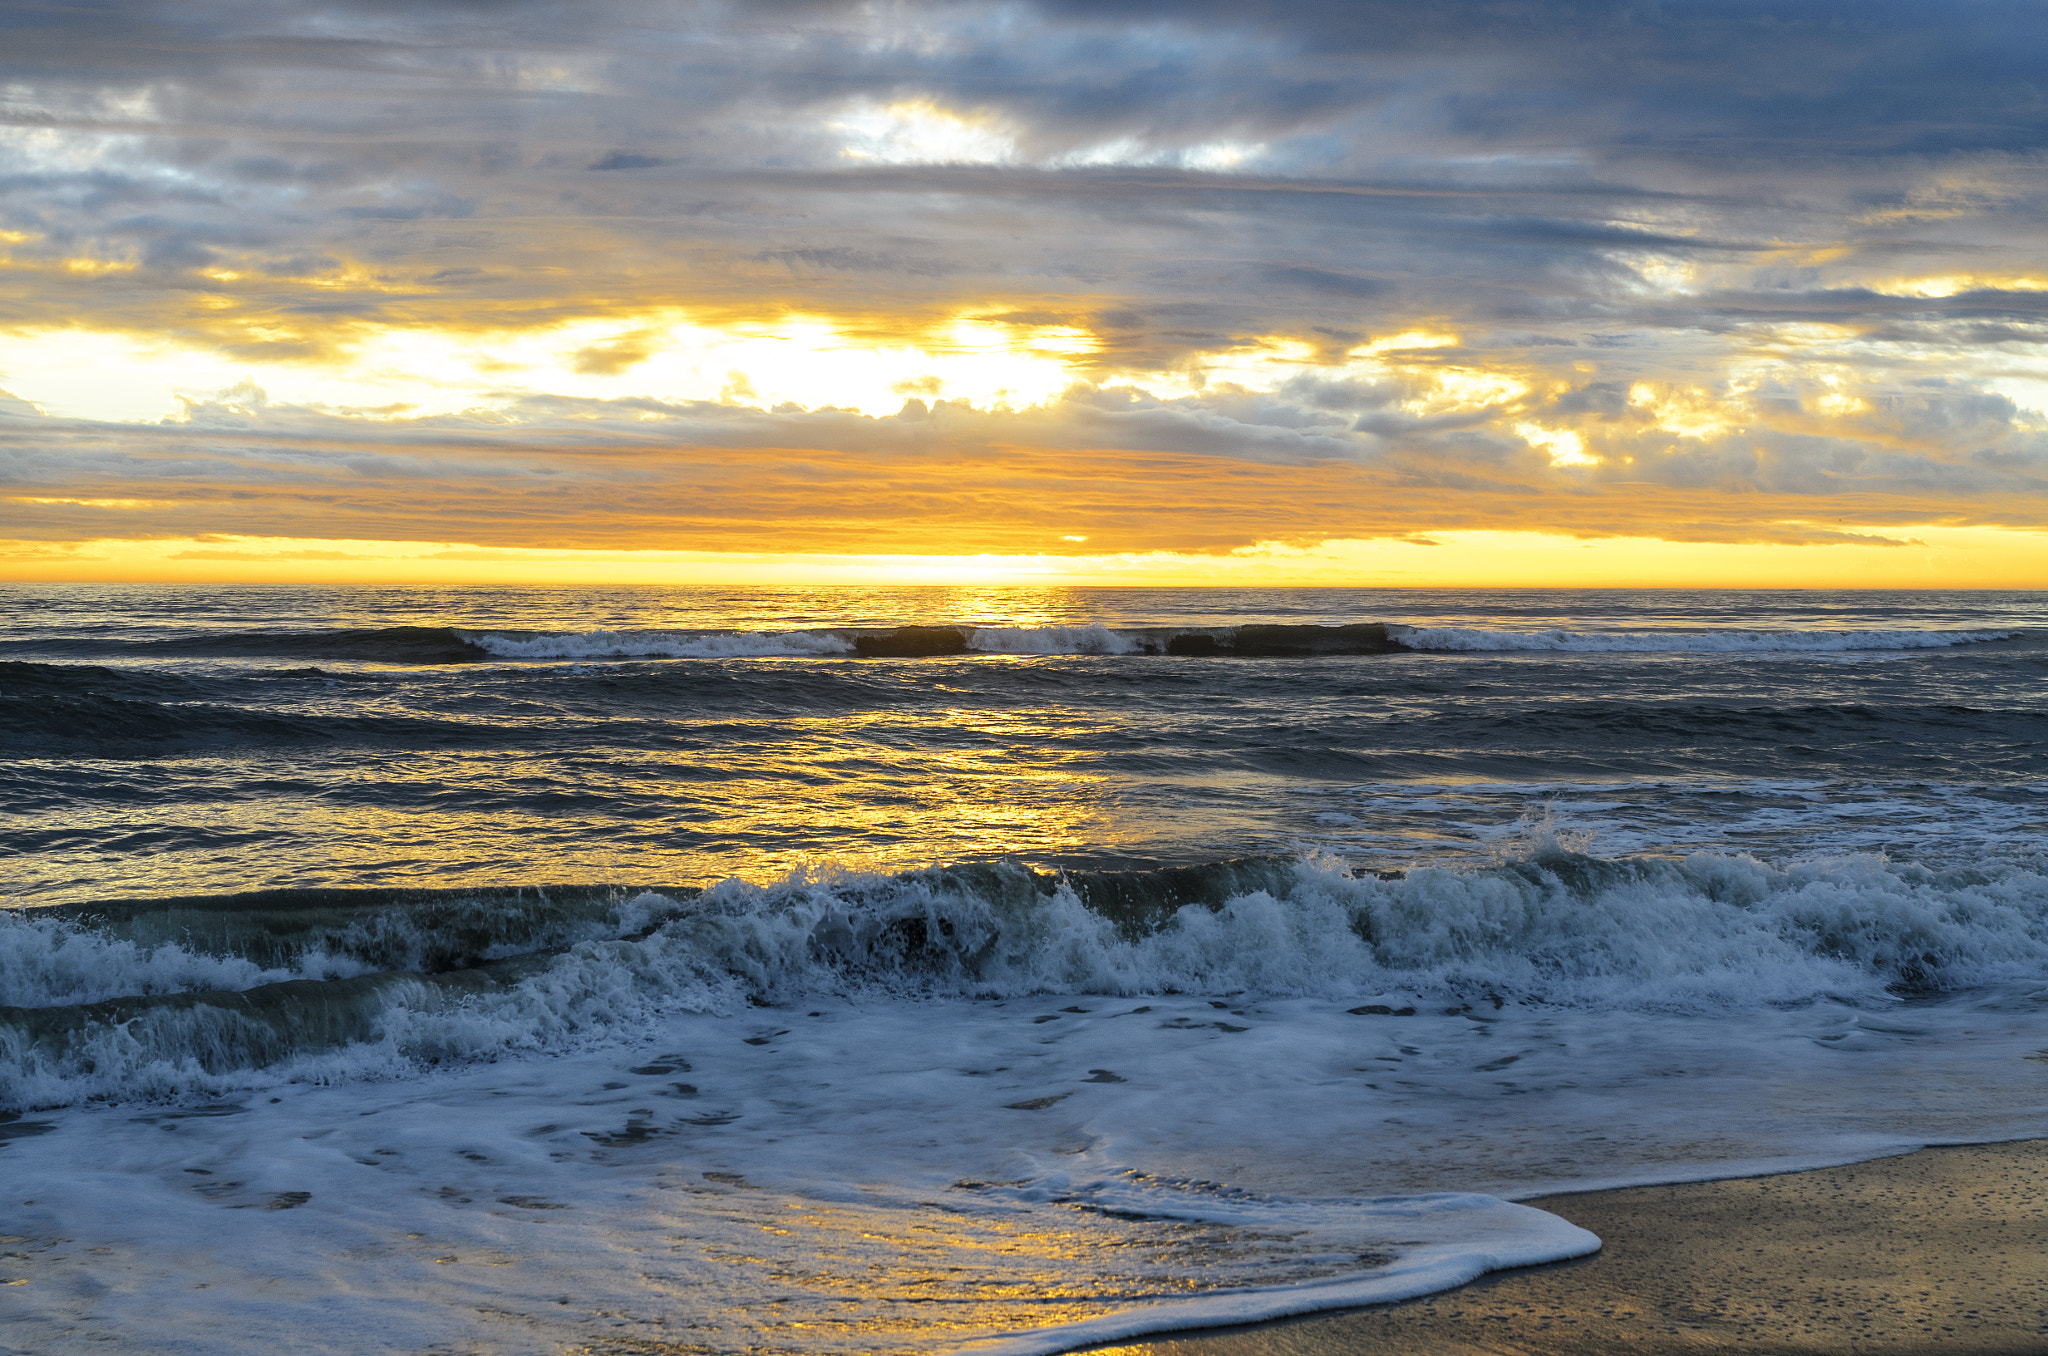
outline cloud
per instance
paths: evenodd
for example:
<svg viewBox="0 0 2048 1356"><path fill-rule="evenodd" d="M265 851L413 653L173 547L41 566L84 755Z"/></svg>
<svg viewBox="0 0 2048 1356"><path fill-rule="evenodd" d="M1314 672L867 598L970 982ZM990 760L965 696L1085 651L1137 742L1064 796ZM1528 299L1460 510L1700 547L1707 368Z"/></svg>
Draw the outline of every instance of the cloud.
<svg viewBox="0 0 2048 1356"><path fill-rule="evenodd" d="M1683 418L1667 392L1589 408L1563 393L1533 393L1485 419L1388 436L1351 427L1403 391L1358 387L1347 410L1240 391L1164 400L1127 388L1079 388L1041 407L1009 411L909 400L900 413L876 418L838 410L776 412L709 402L519 400L488 414L370 420L263 401L258 392L190 406L183 421L146 427L43 418L34 435L0 442L0 491L19 539L160 535L468 541L482 546L747 551L1031 553L1116 552L1230 552L1259 543L1381 537L1426 543L1431 533L1555 524L1576 535L1658 536L1681 541L1901 543L1870 523L2048 526L2048 435L2019 423L2010 404L1936 387L1865 411L1859 437L1808 428L1803 408L1831 387L1786 381L1743 397L1743 424L1710 437L1671 431ZM1559 457L1557 437L1568 431L1575 457Z"/></svg>
<svg viewBox="0 0 2048 1356"><path fill-rule="evenodd" d="M902 541L1038 540L1036 534L1210 551L1258 540L1502 526L1774 541L1796 521L2040 523L2048 308L2048 143L2038 91L2048 40L2029 5L1827 6L1089 0L1009 4L303 3L115 3L15 14L0 52L0 385L0 469L30 532L427 533L444 516L484 543ZM247 377L282 395L269 407L200 398ZM199 399L173 426L43 414L145 418L173 408L174 392ZM1406 333L1443 336L1422 348L1374 350ZM987 371L1029 357L1029 385Z"/></svg>
<svg viewBox="0 0 2048 1356"><path fill-rule="evenodd" d="M610 171L658 168L671 162L661 158L620 151L613 151L588 166L592 171Z"/></svg>

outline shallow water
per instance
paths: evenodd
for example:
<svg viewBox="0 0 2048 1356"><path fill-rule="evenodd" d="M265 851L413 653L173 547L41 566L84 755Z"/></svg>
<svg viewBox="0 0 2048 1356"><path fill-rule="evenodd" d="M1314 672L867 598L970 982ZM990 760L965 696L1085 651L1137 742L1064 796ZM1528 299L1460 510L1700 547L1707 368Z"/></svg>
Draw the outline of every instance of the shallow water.
<svg viewBox="0 0 2048 1356"><path fill-rule="evenodd" d="M1083 1340L1410 1294L1592 1246L1590 1236L1506 1200L1547 1190L1845 1161L1910 1146L2048 1131L2048 864L2040 855L2047 629L2041 595L1100 590L377 591L22 588L0 600L0 773L13 915L0 936L0 1172L25 1189L0 1206L16 1350L87 1340L129 1350L268 1349L316 1306L336 1320L334 1349L642 1350L1054 1350Z"/></svg>

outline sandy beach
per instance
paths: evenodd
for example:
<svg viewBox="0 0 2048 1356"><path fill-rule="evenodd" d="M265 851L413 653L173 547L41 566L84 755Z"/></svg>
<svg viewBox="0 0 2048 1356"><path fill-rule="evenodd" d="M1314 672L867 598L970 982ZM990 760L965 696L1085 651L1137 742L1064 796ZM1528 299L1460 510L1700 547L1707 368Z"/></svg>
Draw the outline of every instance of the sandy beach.
<svg viewBox="0 0 2048 1356"><path fill-rule="evenodd" d="M1766 1177L1562 1195L1530 1201L1602 1236L1603 1251L1580 1261L1494 1274L1458 1290L1399 1304L1097 1349L1098 1356L1464 1356L1479 1353L1587 1356L1715 1351L2037 1353L2048 1351L2048 1139L1993 1145L1937 1148L1849 1166Z"/></svg>

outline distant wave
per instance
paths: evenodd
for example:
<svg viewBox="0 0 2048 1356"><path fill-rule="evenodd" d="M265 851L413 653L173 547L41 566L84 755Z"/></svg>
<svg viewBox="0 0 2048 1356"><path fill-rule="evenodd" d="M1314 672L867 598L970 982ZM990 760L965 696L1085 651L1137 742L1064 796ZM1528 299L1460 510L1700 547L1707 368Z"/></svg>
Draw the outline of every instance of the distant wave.
<svg viewBox="0 0 2048 1356"><path fill-rule="evenodd" d="M92 665L50 665L0 661L0 753L18 756L154 756L170 745L254 745L272 748L341 742L426 747L477 747L517 737L498 727L479 722L400 715L333 714L236 705L233 694L166 674L114 670ZM282 671L286 681L334 681L315 669ZM209 695L228 700L194 700Z"/></svg>
<svg viewBox="0 0 2048 1356"><path fill-rule="evenodd" d="M501 633L464 631L454 633L484 654L495 658L530 659L723 658L850 655L857 652L849 637L829 631L749 632L630 631L600 630L577 633Z"/></svg>
<svg viewBox="0 0 2048 1356"><path fill-rule="evenodd" d="M41 638L0 642L0 652L40 657L181 658L240 658L327 659L414 665L472 662L488 658L487 653L453 629L444 627L400 626L377 628L330 628L290 631L238 631L198 632L161 639L139 640L93 636Z"/></svg>
<svg viewBox="0 0 2048 1356"><path fill-rule="evenodd" d="M957 655L1164 655L1194 657L1286 657L1379 654L1401 649L1381 623L1336 626L1248 624L1213 627L1114 628L1095 623L1039 627L914 626L781 632L597 631L573 633L456 632L463 642L492 657L518 659L703 658L848 655L866 658L912 658Z"/></svg>
<svg viewBox="0 0 2048 1356"><path fill-rule="evenodd" d="M626 630L603 628L577 632L541 632L438 627L347 628L282 632L219 632L145 641L81 637L0 644L0 650L43 658L225 658L331 660L400 665L440 665L490 661L795 658L923 658L962 655L1134 655L1254 658L1381 654L1403 649L1379 622L1337 626L1244 624L1204 627L1113 627L1093 623L1036 627L983 627L964 624L778 631Z"/></svg>
<svg viewBox="0 0 2048 1356"><path fill-rule="evenodd" d="M43 658L231 658L347 661L391 665L439 665L499 661L794 658L921 658L974 655L1047 656L1150 656L1246 659L1376 655L1408 651L1462 652L1515 651L1649 653L1672 651L1718 653L1815 652L1933 648L2011 639L2024 633L2011 630L1675 630L1667 631L1515 630L1369 623L1328 626L1254 623L1196 626L1113 627L1089 623L1035 627L985 627L961 624L770 631L720 631L669 629L533 632L421 626L205 633L148 641L81 637L5 643L0 650Z"/></svg>
<svg viewBox="0 0 2048 1356"><path fill-rule="evenodd" d="M603 683L588 711L569 718L553 706L505 702L466 683L444 688L433 670L417 680L385 673L296 666L195 675L152 668L0 661L0 759L91 758L126 760L295 749L346 759L352 750L520 750L523 756L549 756L591 738L595 727L611 753L671 751L680 730L714 715L751 720L763 709L799 708L820 714L865 709L892 683L886 663L865 669L846 655L821 667L798 662L765 674L644 662L589 671L578 662L508 661L500 674L514 682ZM1759 776L1778 766L1771 750L1789 740L1839 746L1838 765L1889 776L1906 747L1979 774L2028 775L2042 765L2047 714L2021 706L1976 707L1954 702L1646 700L1630 696L1390 714L1375 720L1372 738L1337 757L1299 753L1344 776L1411 765L1417 748L1457 761L1469 751L1510 758L1532 749L1571 748L1586 758L1649 748L1680 747L1720 768ZM1065 635L1049 630L995 638L1015 655L1090 654L1088 646L1125 640L1120 633ZM548 784L493 787L489 799L501 809L553 813L557 790ZM365 699L354 687L383 695L396 684L423 683L431 699L424 709ZM1183 675L1219 695L1242 691L1235 678L1262 681L1256 668L1233 675L1212 669ZM962 652L966 661L1002 664L1001 651ZM1170 664L1170 660L1109 658L1106 663ZM988 677L1032 684L1029 672ZM1324 725L1331 738L1347 738L1340 725Z"/></svg>
<svg viewBox="0 0 2048 1356"><path fill-rule="evenodd" d="M484 654L455 630L441 627L404 626L381 628L353 628L289 632L249 632L200 635L140 644L136 649L180 656L234 656L349 659L400 664L437 664L475 661Z"/></svg>
<svg viewBox="0 0 2048 1356"><path fill-rule="evenodd" d="M1608 653L1698 652L1711 653L1825 652L1937 648L2013 639L2020 631L1857 630L1762 631L1758 630L1648 631L1578 631L1558 629L1518 631L1452 627L1409 627L1389 626L1390 635L1403 647L1421 651L1456 652L1499 652L1532 651Z"/></svg>

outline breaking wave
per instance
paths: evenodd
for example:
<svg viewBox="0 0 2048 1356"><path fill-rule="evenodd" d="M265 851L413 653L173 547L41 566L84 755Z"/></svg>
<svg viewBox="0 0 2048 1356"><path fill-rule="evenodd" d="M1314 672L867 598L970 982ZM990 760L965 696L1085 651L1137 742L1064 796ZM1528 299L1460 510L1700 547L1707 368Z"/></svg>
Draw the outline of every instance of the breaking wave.
<svg viewBox="0 0 2048 1356"><path fill-rule="evenodd" d="M966 638L966 648L979 652L1001 654L1085 654L1116 655L1136 653L1157 653L1160 647L1158 639L1142 632L1119 632L1099 624L1037 628L983 628L974 630Z"/></svg>
<svg viewBox="0 0 2048 1356"><path fill-rule="evenodd" d="M894 875L809 874L762 886L733 879L707 890L289 891L13 913L0 928L0 1107L218 1091L262 1078L363 1076L441 1061L623 1038L662 1010L729 1011L861 993L899 997L1251 992L1348 1000L1391 993L1454 1003L1490 998L1597 1007L1707 1011L1835 998L1862 1003L2038 975L2048 960L2048 877L2021 866L1948 874L1867 857L1780 867L1739 856L1602 860L1540 833L1523 857L1482 869L1356 875L1333 863L1261 858L1158 871L1046 874L1011 865L967 865Z"/></svg>

